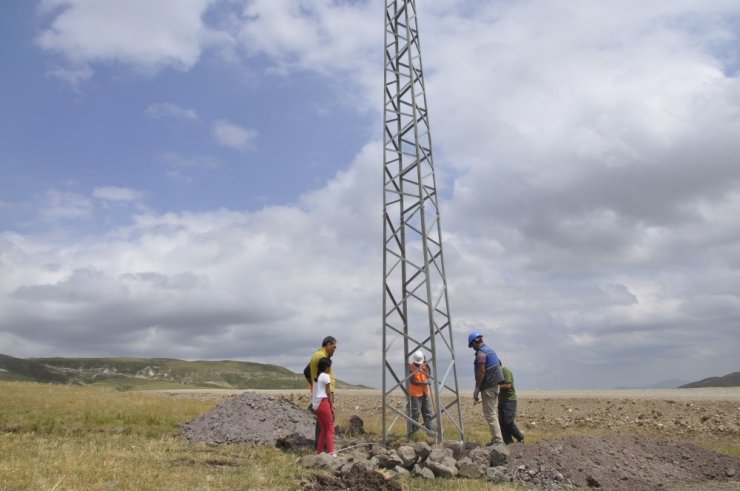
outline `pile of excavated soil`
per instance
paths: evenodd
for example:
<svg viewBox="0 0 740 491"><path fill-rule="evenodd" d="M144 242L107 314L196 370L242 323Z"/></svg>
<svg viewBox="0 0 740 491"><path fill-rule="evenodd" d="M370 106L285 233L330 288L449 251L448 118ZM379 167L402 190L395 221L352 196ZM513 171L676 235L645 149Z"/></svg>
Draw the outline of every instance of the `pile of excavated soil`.
<svg viewBox="0 0 740 491"><path fill-rule="evenodd" d="M731 456L710 451L688 442L631 436L607 436L597 437L579 436L527 444L516 444L508 446L510 452L507 473L520 481L548 488L556 483L566 481L578 487L614 490L693 489L740 489L740 460Z"/></svg>
<svg viewBox="0 0 740 491"><path fill-rule="evenodd" d="M513 481L548 489L556 489L569 484L578 487L623 490L672 489L704 490L740 489L740 459L727 455L707 450L695 444L668 435L664 438L631 435L621 432L617 435L595 436L575 436L533 443L509 445L510 455L506 473ZM278 395L268 395L252 392L245 392L228 399L214 409L184 426L182 432L190 441L215 443L252 443L281 446L281 441L289 440L311 446L314 438L314 417L306 407L304 398L292 397L301 407ZM326 482L302 483L305 488L346 489L347 484L367 485L378 476L358 472L356 482L345 477L341 481L326 476ZM342 440L337 440L337 448L342 449ZM373 487L382 486L380 479Z"/></svg>
<svg viewBox="0 0 740 491"><path fill-rule="evenodd" d="M190 442L204 442L217 444L226 443L255 443L273 446L286 439L311 444L314 439L315 418L307 406L301 409L279 396L265 395L253 392L245 392L228 399L209 412L200 416L183 427L182 433Z"/></svg>

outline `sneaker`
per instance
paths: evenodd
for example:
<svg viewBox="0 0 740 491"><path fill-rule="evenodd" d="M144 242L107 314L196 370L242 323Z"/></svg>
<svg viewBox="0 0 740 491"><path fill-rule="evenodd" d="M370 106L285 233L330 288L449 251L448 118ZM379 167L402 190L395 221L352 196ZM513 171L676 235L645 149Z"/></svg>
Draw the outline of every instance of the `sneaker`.
<svg viewBox="0 0 740 491"><path fill-rule="evenodd" d="M337 456L336 452L332 452L328 454L330 456L336 458Z"/></svg>

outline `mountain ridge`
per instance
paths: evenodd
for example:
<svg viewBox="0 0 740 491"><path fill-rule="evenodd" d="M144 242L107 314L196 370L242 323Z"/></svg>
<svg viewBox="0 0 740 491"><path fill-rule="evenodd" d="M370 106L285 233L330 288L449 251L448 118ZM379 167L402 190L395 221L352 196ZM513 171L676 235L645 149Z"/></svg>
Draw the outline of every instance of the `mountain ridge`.
<svg viewBox="0 0 740 491"><path fill-rule="evenodd" d="M277 365L227 360L214 361L208 360L188 361L170 358L105 357L97 358L67 358L59 357L22 359L0 354L0 380L11 380L76 385L93 385L111 387L120 390L169 388L275 389L307 389L307 383L302 373L296 373ZM368 388L337 380L337 387L359 389Z"/></svg>

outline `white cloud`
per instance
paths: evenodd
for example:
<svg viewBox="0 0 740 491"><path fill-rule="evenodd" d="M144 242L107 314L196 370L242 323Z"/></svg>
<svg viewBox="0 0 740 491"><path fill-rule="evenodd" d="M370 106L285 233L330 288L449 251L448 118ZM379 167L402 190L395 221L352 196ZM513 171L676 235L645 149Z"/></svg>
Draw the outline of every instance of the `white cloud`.
<svg viewBox="0 0 740 491"><path fill-rule="evenodd" d="M94 188L93 195L96 198L107 201L122 202L132 202L139 201L142 197L141 192L126 187L106 186Z"/></svg>
<svg viewBox="0 0 740 491"><path fill-rule="evenodd" d="M185 108L169 102L161 102L159 103L155 103L151 105L146 109L146 113L148 116L156 119L171 118L187 120L197 120L198 116L195 110L189 108Z"/></svg>
<svg viewBox="0 0 740 491"><path fill-rule="evenodd" d="M228 43L228 36L223 33L214 32L204 25L202 17L215 0L164 0L153 2L145 0L130 0L123 2L112 0L42 0L39 6L40 13L53 17L51 25L40 33L36 40L41 48L58 53L63 56L72 69L66 73L81 73L89 76L90 64L114 61L132 65L152 73L163 67L187 70L196 63L207 46L217 43Z"/></svg>
<svg viewBox="0 0 740 491"><path fill-rule="evenodd" d="M45 219L52 220L85 219L91 217L93 208L90 200L76 193L60 191L55 189L46 192L46 201L40 215Z"/></svg>
<svg viewBox="0 0 740 491"><path fill-rule="evenodd" d="M695 379L737 371L740 251L740 84L733 61L739 35L735 1L701 2L466 2L419 3L423 54L441 201L450 300L463 384L469 384L464 339L469 329L481 329L526 388L638 385L668 378ZM378 385L380 375L380 144L369 144L325 186L301 197L296 206L269 206L255 212L143 213L130 225L76 244L9 233L0 235L0 331L27 355L78 350L77 339L86 339L88 354L162 355L204 358L244 358L301 368L311 350L326 333L340 338L336 364L341 378ZM250 56L262 56L282 77L312 69L346 91L353 89L364 107L377 108L383 82L380 2L274 2L255 0L246 4L239 39ZM160 47L150 58L112 49L75 49L68 23L87 11L88 3L58 2L62 12L47 39L60 41L58 49L82 64L111 59L133 64L193 66L203 46L194 40L206 28L199 22L186 23L184 51L169 58ZM218 143L242 150L253 148L256 131L218 120L211 129ZM49 197L58 218L89 215L91 204L80 195L56 192ZM218 165L208 158L171 157L174 170ZM199 18L207 3L192 4L188 19ZM289 338L291 350L274 353Z"/></svg>
<svg viewBox="0 0 740 491"><path fill-rule="evenodd" d="M245 128L225 120L215 120L212 125L212 133L217 142L221 145L243 151L255 149L255 141L258 135L256 130L249 128Z"/></svg>
<svg viewBox="0 0 740 491"><path fill-rule="evenodd" d="M26 339L22 355L54 350L60 352L156 355L165 345L170 356L243 358L271 363L302 365L323 336L332 333L344 343L344 353L336 357L348 366L356 353L365 354L361 346L376 345L379 335L375 289L379 257L374 238L381 224L376 220L378 200L369 194L367 200L349 199L359 183L380 178L374 165L377 145L362 153L352 168L339 174L326 189L304 196L301 209L275 206L251 213L220 211L197 213L139 214L133 224L87 240L62 244L39 237L0 234L0 250L5 251L0 264L0 308L5 313L0 320L0 332ZM361 377L367 366L363 363L352 363L356 368L343 376ZM291 351L276 355L274 347L291 338ZM338 200L348 200L341 210L331 205ZM162 341L152 346L142 341L154 338Z"/></svg>

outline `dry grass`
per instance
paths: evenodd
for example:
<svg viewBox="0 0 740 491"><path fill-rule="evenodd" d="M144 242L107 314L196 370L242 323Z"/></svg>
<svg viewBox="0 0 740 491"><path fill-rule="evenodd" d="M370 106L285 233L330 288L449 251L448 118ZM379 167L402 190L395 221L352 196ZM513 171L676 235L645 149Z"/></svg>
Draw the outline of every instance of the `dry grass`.
<svg viewBox="0 0 740 491"><path fill-rule="evenodd" d="M118 391L31 383L0 382L0 490L21 490L30 489L63 490L111 489L120 490L232 490L255 489L286 490L299 488L299 478L313 473L297 465L299 455L256 445L219 445L191 444L178 435L179 427L213 408L223 397L219 395L196 397L172 397L165 393L122 393ZM407 478L401 481L405 489L424 490L514 490L519 488L495 485L477 480L426 481ZM379 423L369 421L368 429L377 433Z"/></svg>
<svg viewBox="0 0 740 491"><path fill-rule="evenodd" d="M200 399L176 400L160 395L115 392L88 388L76 388L12 382L0 384L0 490L30 489L69 490L98 489L139 490L291 489L295 487L295 475L301 471L296 462L296 457L273 448L225 445L216 447L193 445L177 436L178 427L212 408L215 402Z"/></svg>
<svg viewBox="0 0 740 491"><path fill-rule="evenodd" d="M207 412L234 392L193 391L177 394L169 392L120 392L114 390L0 381L0 490L85 490L89 489L154 490L298 489L300 478L313 473L297 465L299 455L256 445L193 445L178 435L180 426ZM532 397L522 400L520 422L530 443L566 436L622 432L668 436L689 440L728 454L740 456L736 431L708 432L700 429L702 415L720 415L728 428L738 426L737 397L677 400L640 401L634 404L618 395L617 399L581 399L555 400L548 394L549 400ZM379 395L365 391L341 393L337 415L339 426L346 427L350 415L361 414L369 433L368 441L376 441L381 432ZM631 423L627 426L612 428L578 424L577 413L599 415L621 406L633 421L637 415L659 409L666 427L659 431ZM480 480L427 480L402 478L403 489L426 490L514 490L520 488L494 485ZM481 410L466 399L463 408L467 441L486 443L490 438ZM299 407L308 403L307 390L288 392ZM688 431L678 424L670 424L680 416L697 428ZM455 426L447 425L445 431L448 436L456 434ZM570 423L566 428L558 424L559 418ZM401 439L405 428L399 427L397 433Z"/></svg>

